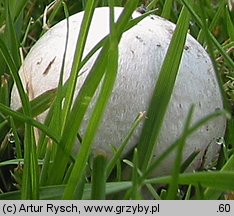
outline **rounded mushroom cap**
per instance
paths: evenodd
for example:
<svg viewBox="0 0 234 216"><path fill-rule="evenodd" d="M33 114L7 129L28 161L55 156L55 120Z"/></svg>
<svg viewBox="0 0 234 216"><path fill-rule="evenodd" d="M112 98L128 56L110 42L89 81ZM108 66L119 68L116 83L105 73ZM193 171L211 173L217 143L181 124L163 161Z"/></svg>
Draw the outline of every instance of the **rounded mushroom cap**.
<svg viewBox="0 0 234 216"><path fill-rule="evenodd" d="M153 15L147 17L138 24L123 34L119 46L119 66L117 78L114 89L98 132L94 142L93 148L100 148L111 154L111 149L110 144L118 147L121 143L139 112L147 111L152 94L171 38L175 27L175 25L164 19ZM188 111L191 105L195 103L194 123L217 109L223 109L222 99L210 58L203 48L192 36L188 35L176 83L160 134L155 154L156 157L166 150L179 136L182 131ZM66 25L66 19L55 25L44 34L32 48L30 52L27 56L19 72L23 83L29 92L30 99L34 98L48 90L57 87L62 60L65 47ZM225 127L226 122L224 118L217 118L203 126L187 140L183 155L185 160L194 150L200 150L201 152L191 166L190 170L199 167L204 157L204 152L208 149L205 155L208 161L215 157L220 147L216 143L216 139L224 135ZM109 8L103 7L95 10L85 49L85 56L95 44L108 34L109 30ZM67 54L65 64L65 81L68 77L70 72L78 34L83 16L83 11L74 15L69 18L69 37ZM97 55L97 53L80 71L81 75L78 81L76 94L78 92ZM170 156L164 162L157 171L157 174L164 174L169 172L174 162L174 156ZM126 153L137 144L142 128L141 124L132 137L128 146L125 150ZM12 93L12 101L11 105L13 109L19 108L21 104L16 88L14 87ZM92 108L90 108L87 113L80 133L83 134ZM115 8L116 19L121 12L123 8ZM46 112L38 118L43 122ZM134 12L133 17L139 16L139 12ZM154 111L157 112L157 106Z"/></svg>

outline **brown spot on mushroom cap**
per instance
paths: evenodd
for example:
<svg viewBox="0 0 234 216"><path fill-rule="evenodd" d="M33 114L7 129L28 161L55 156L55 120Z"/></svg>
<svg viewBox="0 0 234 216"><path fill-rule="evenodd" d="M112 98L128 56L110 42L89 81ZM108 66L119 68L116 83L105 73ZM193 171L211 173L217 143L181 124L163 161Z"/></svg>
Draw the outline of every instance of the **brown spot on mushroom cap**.
<svg viewBox="0 0 234 216"><path fill-rule="evenodd" d="M44 76L48 74L50 69L51 69L51 67L54 62L56 58L56 55L49 63L45 70L44 70L43 74Z"/></svg>

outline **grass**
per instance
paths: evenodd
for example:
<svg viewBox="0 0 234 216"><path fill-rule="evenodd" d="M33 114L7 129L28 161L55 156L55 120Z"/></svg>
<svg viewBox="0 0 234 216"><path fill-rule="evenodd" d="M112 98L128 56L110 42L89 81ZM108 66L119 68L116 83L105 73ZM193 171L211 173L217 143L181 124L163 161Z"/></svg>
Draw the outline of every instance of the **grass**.
<svg viewBox="0 0 234 216"><path fill-rule="evenodd" d="M234 90L233 86L234 74L233 50L234 44L234 13L227 8L228 1L191 1L183 0L177 1L165 0L139 1L135 0L127 1L116 0L102 1L89 0L85 1L50 1L44 0L39 3L34 0L0 0L0 74L1 78L0 97L0 199L143 199L141 188L147 188L152 198L159 199L221 199L228 198L230 192L234 190L234 139L233 135L234 125L234 119L232 113L234 98ZM122 152L134 132L146 114L141 113L132 124L120 148L114 150L115 154L111 160L107 159L105 152L99 151L92 153L92 144L112 91L118 70L118 45L123 33L150 13L155 13L178 24L167 52L147 115L149 119L144 126L138 147L134 151L129 159L121 160ZM191 125L193 106L188 114L181 136L160 156L156 160L152 160L152 152L156 147L158 137L170 99L173 89L184 47L185 39L188 30L207 50L211 57L220 86L226 111L218 111L209 115L196 124ZM64 62L61 70L58 88L47 92L30 102L21 82L18 72L21 65L21 57L26 55L32 46L49 27L72 14L85 10L81 31L78 38L75 56L69 80L65 83L62 82ZM195 131L214 118L229 113L226 132L218 161L212 167L215 171L199 171L192 173L183 172L186 168L198 154L193 152L186 162L182 163L182 154L186 139ZM91 19L96 6L109 5L111 13L114 6L125 6L124 12L115 24L113 20L113 12L110 18L110 34L105 38L83 59L82 58ZM72 153L72 149L85 114L101 80L102 82L99 95L85 133L82 139L82 145L76 157ZM99 47L102 48L96 61L78 95L74 96L79 70ZM176 152L176 158L171 176L166 176L150 178L151 173L172 151ZM16 112L10 109L10 93L14 82L17 86L22 103L22 108ZM131 15L136 8L143 3L148 11L139 18L132 20ZM44 124L38 122L33 118L49 107L50 111ZM124 166L128 166L132 174L127 181L123 178ZM39 141L35 135L35 127L41 131ZM153 111L157 105L158 113ZM76 119L75 125L73 119Z"/></svg>

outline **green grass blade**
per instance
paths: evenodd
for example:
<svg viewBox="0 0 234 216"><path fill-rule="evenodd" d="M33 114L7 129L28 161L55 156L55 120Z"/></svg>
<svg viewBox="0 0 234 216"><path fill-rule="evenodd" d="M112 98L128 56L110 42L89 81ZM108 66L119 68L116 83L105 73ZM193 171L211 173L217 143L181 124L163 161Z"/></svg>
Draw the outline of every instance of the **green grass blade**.
<svg viewBox="0 0 234 216"><path fill-rule="evenodd" d="M35 98L31 101L30 100L30 104L32 111L32 117L35 117L39 115L45 111L53 104L55 97L57 93L57 89L52 89L47 91ZM19 112L23 113L23 111L22 107L18 109L17 112Z"/></svg>
<svg viewBox="0 0 234 216"><path fill-rule="evenodd" d="M183 51L188 29L189 21L190 17L188 11L184 8L181 13L174 33L162 66L160 73L153 95L147 115L149 119L145 123L140 139L138 148L139 152L139 160L142 161L141 168L143 172L148 166L151 160L153 151L155 147L155 145L163 120L173 89ZM155 107L157 107L157 112L155 112Z"/></svg>
<svg viewBox="0 0 234 216"><path fill-rule="evenodd" d="M42 165L40 173L40 177L39 182L40 186L42 186L46 185L46 183L48 179L48 172L50 165L51 161L52 147L53 143L49 140L45 138L46 140L47 145L46 146L46 152L44 156L44 161ZM39 156L41 156L40 154Z"/></svg>
<svg viewBox="0 0 234 216"><path fill-rule="evenodd" d="M229 9L225 8L225 14L226 18L227 26L228 33L231 40L232 41L234 41L234 25L233 20L232 20L228 10Z"/></svg>
<svg viewBox="0 0 234 216"><path fill-rule="evenodd" d="M64 2L63 1L63 5L66 18L66 39L64 51L63 55L62 66L61 66L59 82L58 87L58 92L57 97L54 103L54 107L53 112L57 114L56 116L54 113L53 117L54 117L52 121L53 121L54 125L50 125L55 129L57 129L58 135L62 129L63 131L63 126L60 115L61 117L63 114L62 109L63 91L63 84L65 65L65 61L67 53L67 49L69 36L69 16L67 8ZM62 123L62 127L61 125Z"/></svg>
<svg viewBox="0 0 234 216"><path fill-rule="evenodd" d="M13 165L24 164L24 159L20 158L19 159L5 160L7 161L0 162L0 167L4 166ZM44 160L38 160L38 164L41 165L44 163Z"/></svg>
<svg viewBox="0 0 234 216"><path fill-rule="evenodd" d="M166 0L163 6L163 10L161 14L161 16L167 19L170 19L170 16L172 8L174 1L172 0Z"/></svg>
<svg viewBox="0 0 234 216"><path fill-rule="evenodd" d="M123 142L114 154L114 155L108 163L107 168L107 178L111 173L115 165L119 160L120 159L123 152L131 137L136 129L140 123L145 117L145 114L147 113L140 113L137 117L129 131Z"/></svg>
<svg viewBox="0 0 234 216"><path fill-rule="evenodd" d="M183 150L186 143L187 133L190 127L192 121L192 117L194 110L194 106L192 106L189 111L184 127L184 130L181 137L182 137L177 147L177 151L173 169L172 174L172 180L169 186L169 187L166 200L167 199L170 200L175 199L177 194L178 188L178 180L181 167L181 164L183 156Z"/></svg>
<svg viewBox="0 0 234 216"><path fill-rule="evenodd" d="M30 178L32 177L31 174L31 155L30 155L32 150L31 146L28 144L30 143L32 139L31 139L33 135L32 134L32 129L28 124L25 128L24 149L25 147L24 160L24 168L22 184L21 193L21 199L33 199L32 193L32 184L33 180Z"/></svg>
<svg viewBox="0 0 234 216"><path fill-rule="evenodd" d="M73 99L77 81L79 71L78 69L83 55L85 44L88 34L88 32L91 22L95 7L96 7L97 1L93 0L88 0L87 3L83 19L82 21L80 30L77 42L76 49L74 56L74 61L72 65L71 74L68 81L68 87L66 93L63 112L64 119L63 125L64 125L71 107Z"/></svg>
<svg viewBox="0 0 234 216"><path fill-rule="evenodd" d="M159 0L153 0L149 2L146 8L148 9L146 10L149 10L153 8L156 8L156 6Z"/></svg>
<svg viewBox="0 0 234 216"><path fill-rule="evenodd" d="M211 172L202 172L192 173L180 174L178 181L179 184L186 185L196 185L200 184L203 187L208 187L223 191L233 191L234 189L234 183L233 185L234 179L234 172L229 172L231 171L225 172L213 172L209 171ZM167 177L162 177L151 179L145 180L145 183L158 184L170 184L172 180L173 179L169 176L165 176Z"/></svg>
<svg viewBox="0 0 234 216"><path fill-rule="evenodd" d="M185 160L181 165L180 170L181 173L185 172L185 171L193 161L198 155L200 152L200 150L194 150Z"/></svg>
<svg viewBox="0 0 234 216"><path fill-rule="evenodd" d="M207 188L204 193L204 199L210 199L214 200L219 198L222 193L222 191L218 191L214 188ZM234 156L233 154L222 168L220 172L230 172L234 173Z"/></svg>
<svg viewBox="0 0 234 216"><path fill-rule="evenodd" d="M6 7L6 42L10 50L15 63L18 69L20 65L19 45L19 42L16 34L15 27L15 23L13 22L12 15L10 9L11 4L9 1L5 1Z"/></svg>
<svg viewBox="0 0 234 216"><path fill-rule="evenodd" d="M92 182L91 199L94 200L101 200L105 199L106 179L106 166L107 160L105 152L99 151L98 151L95 156L93 162L92 178Z"/></svg>
<svg viewBox="0 0 234 216"><path fill-rule="evenodd" d="M61 8L63 7L63 8L67 7L65 1L61 0L57 1L54 2L53 10L50 15L48 19L49 26L50 26L51 22L52 24L55 19L57 15L58 17ZM65 17L67 17L66 12L65 13Z"/></svg>
<svg viewBox="0 0 234 216"><path fill-rule="evenodd" d="M20 16L22 13L22 12L26 6L29 1L30 0L11 0L10 8L12 13L12 16L13 20L17 22L18 19L19 21Z"/></svg>
<svg viewBox="0 0 234 216"><path fill-rule="evenodd" d="M130 189L131 195L130 193L130 198L133 199L138 200L142 198L140 194L141 185L138 183L140 183L139 179L139 175L140 175L138 171L139 167L139 162L137 149L134 149L133 161L133 165L132 180L132 188Z"/></svg>
<svg viewBox="0 0 234 216"><path fill-rule="evenodd" d="M36 149L37 149L36 145L36 141L34 132L34 128L32 127L30 127L31 131L29 134L31 139L31 140L26 144L31 146L30 147L29 149L31 150L30 153L30 173L31 177L32 191L31 199L39 199L39 168L37 158L37 153Z"/></svg>
<svg viewBox="0 0 234 216"><path fill-rule="evenodd" d="M57 200L61 199L64 191L65 185L54 185L52 186L45 186L40 188L40 199L43 200ZM106 184L106 195L108 195L120 192L121 191L129 189L132 185L132 183L128 181L124 182L111 182ZM13 191L15 192L10 192L2 194L0 194L0 200L19 200L20 198L20 192L18 191ZM82 199L86 200L91 199L91 187L90 183L85 185L84 194L82 198Z"/></svg>

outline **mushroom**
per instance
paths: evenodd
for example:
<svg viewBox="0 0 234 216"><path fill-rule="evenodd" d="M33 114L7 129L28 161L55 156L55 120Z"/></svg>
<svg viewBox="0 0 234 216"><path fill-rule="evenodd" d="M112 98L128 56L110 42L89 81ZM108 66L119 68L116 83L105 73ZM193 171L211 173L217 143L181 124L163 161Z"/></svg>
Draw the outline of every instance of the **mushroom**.
<svg viewBox="0 0 234 216"><path fill-rule="evenodd" d="M101 149L112 155L111 144L118 148L138 113L147 110L163 61L175 27L173 23L155 15L152 15L147 17L135 26L123 34L119 46L119 65L117 78L114 89L98 132L96 136L93 148ZM191 105L195 104L194 122L199 120L218 109L223 109L222 99L210 58L204 49L192 36L188 34L186 43L178 75L170 102L159 137L158 143L155 153L156 157L166 150L180 135L182 131L188 111ZM31 49L19 71L24 87L28 86L30 99L34 98L48 90L57 87L62 60L66 35L66 20L63 20L48 30L36 43ZM224 136L226 121L221 117L209 122L193 134L187 141L183 155L184 159L197 149L201 151L188 169L192 170L199 167L206 151L207 162L211 161L217 154L219 147L216 142L216 138ZM109 7L102 7L95 10L86 45L84 55L86 55L94 45L107 35L109 30ZM68 78L71 68L77 37L83 16L83 12L72 15L69 19L69 36L65 66L65 80ZM96 57L96 54L80 71L81 76L79 77L76 95L85 79ZM171 156L165 160L156 172L161 175L170 172L175 157ZM125 154L138 143L142 127L141 124L130 141L124 152ZM20 108L21 104L18 93L14 85L12 92L12 96L11 105L13 109ZM86 123L88 120L90 112L88 111L86 116L80 134L84 133ZM115 11L115 18L120 15L122 8L116 6ZM43 122L47 112L39 116L39 120ZM140 13L134 12L133 17L138 17ZM157 106L154 111L157 112Z"/></svg>

